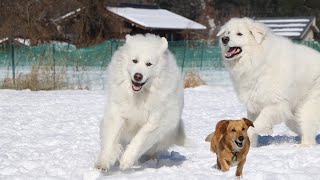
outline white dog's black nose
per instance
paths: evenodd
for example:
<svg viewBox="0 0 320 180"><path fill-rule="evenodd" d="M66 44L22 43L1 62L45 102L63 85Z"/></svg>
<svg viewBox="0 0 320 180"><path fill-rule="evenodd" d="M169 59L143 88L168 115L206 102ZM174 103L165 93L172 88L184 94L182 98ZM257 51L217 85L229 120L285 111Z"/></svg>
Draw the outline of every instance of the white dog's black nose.
<svg viewBox="0 0 320 180"><path fill-rule="evenodd" d="M224 43L225 45L228 44L229 40L230 40L229 37L225 36L223 37L222 38L223 45Z"/></svg>
<svg viewBox="0 0 320 180"><path fill-rule="evenodd" d="M134 80L138 81L138 82L142 80L143 79L143 75L140 73L135 73L134 76Z"/></svg>

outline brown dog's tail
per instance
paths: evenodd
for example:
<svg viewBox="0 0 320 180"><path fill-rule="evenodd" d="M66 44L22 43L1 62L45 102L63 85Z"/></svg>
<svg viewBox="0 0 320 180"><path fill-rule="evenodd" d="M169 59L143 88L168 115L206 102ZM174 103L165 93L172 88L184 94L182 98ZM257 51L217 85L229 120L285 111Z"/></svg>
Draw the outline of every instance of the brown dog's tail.
<svg viewBox="0 0 320 180"><path fill-rule="evenodd" d="M211 142L211 140L214 134L214 132L210 133L206 138L205 141L207 142Z"/></svg>
<svg viewBox="0 0 320 180"><path fill-rule="evenodd" d="M207 136L205 140L206 142L212 142L212 138L213 138L215 132L210 133L208 136ZM211 151L215 153L216 152L214 148L212 147L212 143L211 143L210 148Z"/></svg>

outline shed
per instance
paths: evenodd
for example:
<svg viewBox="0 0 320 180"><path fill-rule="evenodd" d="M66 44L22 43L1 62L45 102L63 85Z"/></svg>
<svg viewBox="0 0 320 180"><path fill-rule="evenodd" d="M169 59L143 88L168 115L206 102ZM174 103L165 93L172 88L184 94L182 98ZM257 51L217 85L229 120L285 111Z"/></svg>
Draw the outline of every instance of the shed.
<svg viewBox="0 0 320 180"><path fill-rule="evenodd" d="M174 13L165 9L162 9L157 6L153 6L149 5L148 6L138 5L133 6L127 5L123 5L118 7L106 7L106 9L117 16L121 18L124 25L124 29L122 33L126 34L149 33L153 33L165 37L169 40L178 40L182 38L180 34L184 31L205 30L206 28L205 26L189 19L180 15Z"/></svg>
<svg viewBox="0 0 320 180"><path fill-rule="evenodd" d="M3 47L1 48L6 47L10 45L25 46L29 46L31 45L30 40L30 39L14 38L13 39L6 37L7 38L0 39L0 46Z"/></svg>
<svg viewBox="0 0 320 180"><path fill-rule="evenodd" d="M311 41L315 39L315 35L319 33L319 29L316 24L316 18L314 17L273 17L271 18L254 18L258 21L263 23L271 29L274 33L278 35L287 37L296 40L300 40Z"/></svg>

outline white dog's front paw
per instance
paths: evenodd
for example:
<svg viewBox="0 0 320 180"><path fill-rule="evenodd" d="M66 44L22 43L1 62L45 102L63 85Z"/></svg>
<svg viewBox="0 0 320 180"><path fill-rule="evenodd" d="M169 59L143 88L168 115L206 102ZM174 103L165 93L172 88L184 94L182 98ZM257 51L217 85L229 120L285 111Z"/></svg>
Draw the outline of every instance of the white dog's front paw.
<svg viewBox="0 0 320 180"><path fill-rule="evenodd" d="M306 138L302 137L301 144L301 146L305 146L306 147L314 145L316 145L316 141L315 138Z"/></svg>
<svg viewBox="0 0 320 180"><path fill-rule="evenodd" d="M256 134L250 127L248 130L248 136L250 141L251 147L257 147L258 145L258 134Z"/></svg>
<svg viewBox="0 0 320 180"><path fill-rule="evenodd" d="M95 168L99 170L105 171L109 170L112 164L112 160L111 162L109 157L109 160L106 155L102 153L101 153L98 158L95 164Z"/></svg>
<svg viewBox="0 0 320 180"><path fill-rule="evenodd" d="M126 170L130 168L134 165L135 161L135 159L130 155L127 154L129 153L125 153L122 157L120 161L120 169L122 170Z"/></svg>
<svg viewBox="0 0 320 180"><path fill-rule="evenodd" d="M101 151L95 164L95 168L101 170L109 170L119 158L122 152L122 146L119 144L113 146L112 151L107 151L103 150ZM105 149L107 149L106 147Z"/></svg>
<svg viewBox="0 0 320 180"><path fill-rule="evenodd" d="M258 145L259 141L258 143L259 135L257 134L252 134L252 135L250 138L249 136L250 142L251 147L258 147Z"/></svg>
<svg viewBox="0 0 320 180"><path fill-rule="evenodd" d="M95 168L99 170L105 171L109 169L111 167L109 166L108 166L106 162L103 162L99 160L95 163Z"/></svg>

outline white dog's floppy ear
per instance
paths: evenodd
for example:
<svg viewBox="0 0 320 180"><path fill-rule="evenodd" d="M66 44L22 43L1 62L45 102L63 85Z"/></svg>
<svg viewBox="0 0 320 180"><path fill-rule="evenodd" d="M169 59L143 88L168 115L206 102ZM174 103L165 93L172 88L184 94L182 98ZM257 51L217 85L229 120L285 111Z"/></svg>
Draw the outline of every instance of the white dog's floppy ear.
<svg viewBox="0 0 320 180"><path fill-rule="evenodd" d="M126 38L126 43L128 43L132 37L130 34L128 34L124 37Z"/></svg>
<svg viewBox="0 0 320 180"><path fill-rule="evenodd" d="M258 43L260 44L264 38L266 34L266 30L265 27L257 23L255 23L255 25L251 31L252 34Z"/></svg>
<svg viewBox="0 0 320 180"><path fill-rule="evenodd" d="M225 30L226 31L224 26L223 25L220 29L220 30L217 34L218 37L222 35L224 32L225 34Z"/></svg>
<svg viewBox="0 0 320 180"><path fill-rule="evenodd" d="M249 29L251 33L257 42L260 44L263 40L267 32L267 28L261 23L256 22L251 19L247 18L247 21Z"/></svg>
<svg viewBox="0 0 320 180"><path fill-rule="evenodd" d="M163 51L165 51L168 47L168 43L166 38L164 37L161 38L162 45L163 46L161 46Z"/></svg>

